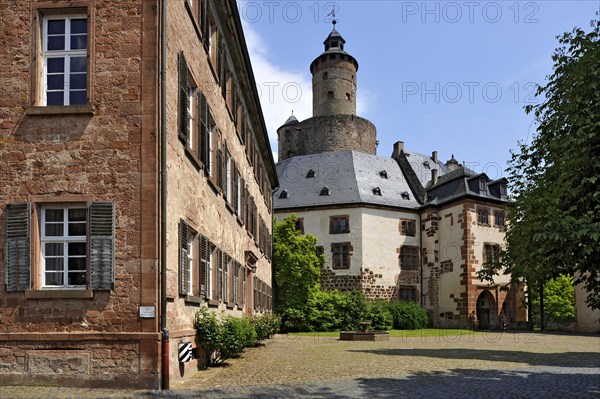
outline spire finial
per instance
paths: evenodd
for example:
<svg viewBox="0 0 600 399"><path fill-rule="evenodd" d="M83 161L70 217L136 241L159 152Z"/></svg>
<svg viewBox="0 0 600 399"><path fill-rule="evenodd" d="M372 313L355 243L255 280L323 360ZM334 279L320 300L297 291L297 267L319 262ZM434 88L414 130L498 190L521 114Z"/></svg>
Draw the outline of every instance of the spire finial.
<svg viewBox="0 0 600 399"><path fill-rule="evenodd" d="M294 114L294 110L292 110L291 113L292 117Z"/></svg>
<svg viewBox="0 0 600 399"><path fill-rule="evenodd" d="M328 16L332 16L332 19L333 29L335 29L335 26L337 23L335 11L335 5L332 5L332 9Z"/></svg>

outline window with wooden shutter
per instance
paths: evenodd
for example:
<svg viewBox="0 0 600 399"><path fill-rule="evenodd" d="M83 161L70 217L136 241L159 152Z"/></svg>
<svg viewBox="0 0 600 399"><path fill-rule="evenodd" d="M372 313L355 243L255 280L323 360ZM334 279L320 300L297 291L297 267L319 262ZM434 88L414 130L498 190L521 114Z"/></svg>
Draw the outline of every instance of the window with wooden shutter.
<svg viewBox="0 0 600 399"><path fill-rule="evenodd" d="M100 290L111 290L114 284L115 270L115 207L113 202L91 202L89 209L89 245L90 285L91 289Z"/></svg>
<svg viewBox="0 0 600 399"><path fill-rule="evenodd" d="M182 219L179 224L179 275L180 295L188 295L189 290L190 274L188 259L188 226Z"/></svg>
<svg viewBox="0 0 600 399"><path fill-rule="evenodd" d="M221 149L218 149L216 153L216 178L218 187L222 189L223 183L223 155Z"/></svg>
<svg viewBox="0 0 600 399"><path fill-rule="evenodd" d="M31 267L30 262L31 210L31 203L17 203L7 205L6 210L5 261L6 267L5 274L6 292L23 291L28 290L30 286Z"/></svg>
<svg viewBox="0 0 600 399"><path fill-rule="evenodd" d="M229 303L230 301L230 282L229 280L230 276L229 272L230 266L230 256L226 253L223 258L224 261L223 268L224 293L223 296L225 302Z"/></svg>
<svg viewBox="0 0 600 399"><path fill-rule="evenodd" d="M199 18L200 26L202 34L202 39L204 47L208 51L209 47L210 35L210 27L208 15L209 11L208 0L200 0L199 9Z"/></svg>
<svg viewBox="0 0 600 399"><path fill-rule="evenodd" d="M209 158L210 154L209 133L209 109L207 100L204 94L199 90L197 102L198 106L197 112L198 116L198 153L197 155L205 169L205 173L209 175Z"/></svg>
<svg viewBox="0 0 600 399"><path fill-rule="evenodd" d="M223 298L223 252L219 249L217 249L217 299L222 300Z"/></svg>
<svg viewBox="0 0 600 399"><path fill-rule="evenodd" d="M179 57L179 106L178 104L179 121L178 136L183 142L187 142L189 131L189 116L188 112L189 106L189 93L188 72L187 63L183 52L179 52Z"/></svg>
<svg viewBox="0 0 600 399"><path fill-rule="evenodd" d="M210 266L210 244L207 238L201 235L199 240L200 250L200 295L204 298L208 298L210 290L210 276L209 272Z"/></svg>
<svg viewBox="0 0 600 399"><path fill-rule="evenodd" d="M239 305L239 270L240 266L238 262L234 260L233 266L234 270L233 271L234 275L233 276L233 300L236 305Z"/></svg>

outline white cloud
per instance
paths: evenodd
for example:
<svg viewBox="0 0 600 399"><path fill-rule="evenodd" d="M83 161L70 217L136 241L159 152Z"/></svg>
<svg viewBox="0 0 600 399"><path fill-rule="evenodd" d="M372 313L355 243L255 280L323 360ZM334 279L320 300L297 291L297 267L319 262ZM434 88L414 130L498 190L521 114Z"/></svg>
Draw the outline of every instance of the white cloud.
<svg viewBox="0 0 600 399"><path fill-rule="evenodd" d="M285 70L270 60L270 51L261 36L253 30L250 24L243 22L243 28L251 60L265 121L273 149L276 156L277 136L276 131L287 119L293 111L295 116L301 121L312 116L312 85L310 77L297 72Z"/></svg>

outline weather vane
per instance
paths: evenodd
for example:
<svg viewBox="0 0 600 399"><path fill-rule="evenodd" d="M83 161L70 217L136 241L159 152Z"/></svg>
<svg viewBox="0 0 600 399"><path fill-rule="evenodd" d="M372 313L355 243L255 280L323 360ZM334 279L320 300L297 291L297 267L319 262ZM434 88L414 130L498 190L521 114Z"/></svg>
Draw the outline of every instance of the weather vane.
<svg viewBox="0 0 600 399"><path fill-rule="evenodd" d="M337 22L336 18L335 9L335 5L332 5L332 9L330 13L326 16L332 16L332 23L335 30L335 26Z"/></svg>

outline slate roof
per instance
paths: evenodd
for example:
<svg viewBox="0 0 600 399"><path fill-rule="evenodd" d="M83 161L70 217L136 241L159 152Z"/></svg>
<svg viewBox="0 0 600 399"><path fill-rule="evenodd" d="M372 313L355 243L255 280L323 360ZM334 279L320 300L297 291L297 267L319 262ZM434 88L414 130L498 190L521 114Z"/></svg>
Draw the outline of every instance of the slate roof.
<svg viewBox="0 0 600 399"><path fill-rule="evenodd" d="M409 186L397 162L392 158L367 154L354 151L344 151L342 152L328 152L290 158L278 163L276 167L280 181L280 188L274 195L274 207L278 209L330 205L353 204L359 203L408 208L416 208L420 206ZM325 186L329 189L329 195L319 195ZM284 189L287 193L287 198L278 198ZM315 172L313 177L306 177L311 169ZM387 179L379 174L384 170L387 175ZM377 187L382 195L377 195L374 191ZM408 194L408 199L404 198L402 194Z"/></svg>

